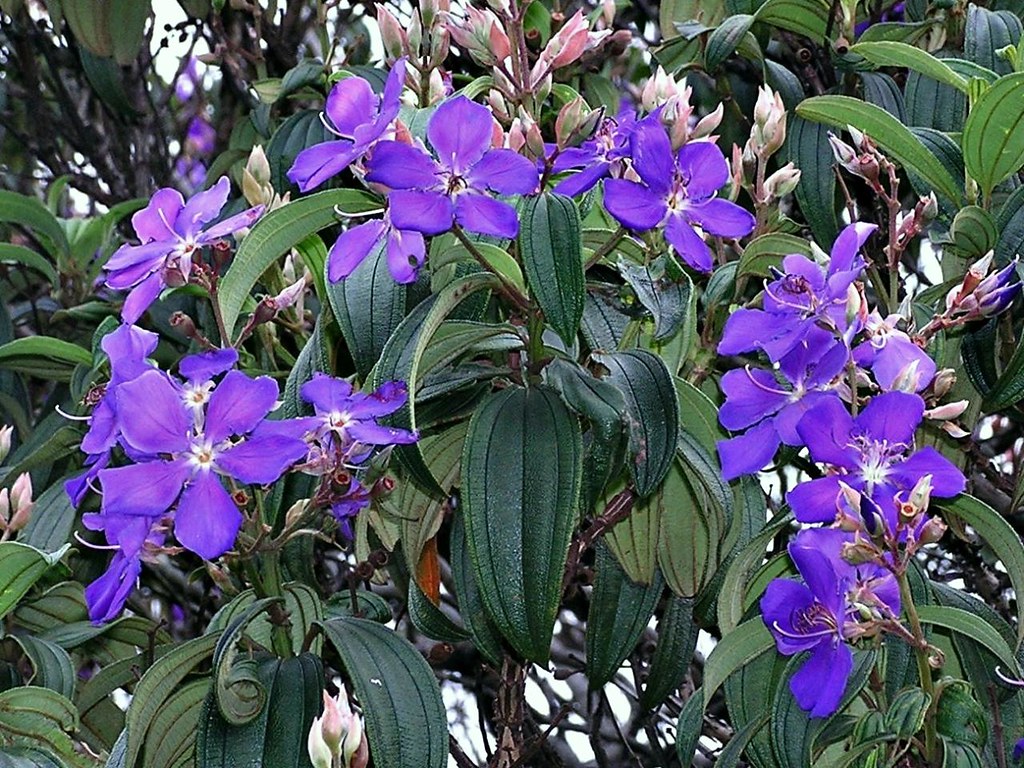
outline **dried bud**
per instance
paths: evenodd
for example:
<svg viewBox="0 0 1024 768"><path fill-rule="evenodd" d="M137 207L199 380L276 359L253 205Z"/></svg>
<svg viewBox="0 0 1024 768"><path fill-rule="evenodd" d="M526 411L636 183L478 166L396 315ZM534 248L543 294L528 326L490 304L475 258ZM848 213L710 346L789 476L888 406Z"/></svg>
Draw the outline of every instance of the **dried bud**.
<svg viewBox="0 0 1024 768"><path fill-rule="evenodd" d="M0 464L4 461L10 452L12 442L13 430L13 426L9 425L5 425L0 430Z"/></svg>
<svg viewBox="0 0 1024 768"><path fill-rule="evenodd" d="M799 183L801 176L800 170L795 167L794 163L789 162L766 179L764 183L765 191L769 197L778 199L792 193L796 188Z"/></svg>

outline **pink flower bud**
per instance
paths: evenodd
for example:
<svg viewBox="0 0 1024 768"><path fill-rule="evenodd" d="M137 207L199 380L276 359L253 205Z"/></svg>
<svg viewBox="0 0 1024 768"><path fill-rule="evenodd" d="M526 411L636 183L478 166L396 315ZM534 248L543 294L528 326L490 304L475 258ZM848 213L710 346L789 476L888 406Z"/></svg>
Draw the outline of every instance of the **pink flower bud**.
<svg viewBox="0 0 1024 768"><path fill-rule="evenodd" d="M9 453L12 446L13 426L9 425L0 428L0 462L4 461Z"/></svg>
<svg viewBox="0 0 1024 768"><path fill-rule="evenodd" d="M382 5L377 5L377 20L385 53L389 61L393 61L404 56L410 56L409 41L405 31L395 16Z"/></svg>
<svg viewBox="0 0 1024 768"><path fill-rule="evenodd" d="M773 173L765 181L765 191L770 197L777 198L781 198L793 192L799 183L801 176L801 171L795 167L794 163L790 162Z"/></svg>
<svg viewBox="0 0 1024 768"><path fill-rule="evenodd" d="M969 406L969 401L965 399L945 404L929 409L924 412L924 417L933 420L948 420L957 418L963 414Z"/></svg>
<svg viewBox="0 0 1024 768"><path fill-rule="evenodd" d="M700 119L691 133L691 139L700 139L708 137L719 127L724 116L724 105L720 102L714 111Z"/></svg>
<svg viewBox="0 0 1024 768"><path fill-rule="evenodd" d="M926 545L938 542L943 536L947 529L947 526L941 518L933 517L926 522L922 528L918 537L919 544Z"/></svg>

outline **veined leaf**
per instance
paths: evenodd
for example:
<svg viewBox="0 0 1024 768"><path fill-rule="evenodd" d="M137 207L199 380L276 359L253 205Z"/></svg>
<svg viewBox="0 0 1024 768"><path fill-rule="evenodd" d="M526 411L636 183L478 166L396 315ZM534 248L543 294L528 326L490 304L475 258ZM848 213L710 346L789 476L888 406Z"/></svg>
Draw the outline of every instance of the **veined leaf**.
<svg viewBox="0 0 1024 768"><path fill-rule="evenodd" d="M63 556L69 547L65 546L53 554L46 554L24 544L13 542L2 542L0 546L0 619L7 615L50 566L58 562Z"/></svg>
<svg viewBox="0 0 1024 768"><path fill-rule="evenodd" d="M1024 162L1024 113L1018 108L1024 97L1024 73L1018 73L999 78L971 107L964 126L962 141L964 160L968 173L978 182L986 199L998 184L1020 169Z"/></svg>
<svg viewBox="0 0 1024 768"><path fill-rule="evenodd" d="M942 83L949 85L966 94L967 90L967 79L956 73L940 59L921 49L903 42L881 41L879 42L860 42L850 48L850 52L859 54L874 64L885 67L905 67Z"/></svg>

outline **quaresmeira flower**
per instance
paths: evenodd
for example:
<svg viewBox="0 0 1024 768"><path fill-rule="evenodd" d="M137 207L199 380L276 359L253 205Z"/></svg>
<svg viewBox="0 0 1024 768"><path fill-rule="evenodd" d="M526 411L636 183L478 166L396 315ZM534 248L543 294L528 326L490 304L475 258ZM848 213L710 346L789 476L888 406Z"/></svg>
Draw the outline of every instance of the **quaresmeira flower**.
<svg viewBox="0 0 1024 768"><path fill-rule="evenodd" d="M540 183L537 169L531 161L510 149L492 148L495 123L489 109L459 95L441 104L428 121L427 138L437 157L433 157L424 148L395 141L383 141L377 144L367 161L366 181L384 185L392 190L388 195L391 226L397 229L435 235L448 231L455 222L470 232L504 238L514 238L518 231L518 217L512 205L493 197L491 193L506 195L534 193Z"/></svg>
<svg viewBox="0 0 1024 768"><path fill-rule="evenodd" d="M345 78L334 85L326 101L323 121L328 130L339 138L307 148L299 153L286 176L305 193L341 172L358 159L383 138L399 114L401 92L404 84L406 62L404 58L396 61L387 79L383 94L378 98L367 81L360 77Z"/></svg>
<svg viewBox="0 0 1024 768"><path fill-rule="evenodd" d="M641 177L639 182L622 179L607 179L604 183L604 204L609 213L627 228L640 232L664 227L665 237L685 263L701 272L710 272L713 266L712 252L695 227L713 235L736 239L749 234L755 226L754 216L740 206L715 196L729 179L728 165L720 149L712 143L699 141L686 144L674 153L666 130L656 116L640 121L631 135L632 168Z"/></svg>
<svg viewBox="0 0 1024 768"><path fill-rule="evenodd" d="M166 286L186 284L191 273L193 258L199 250L253 224L263 211L263 206L256 206L210 226L206 226L216 218L225 204L230 190L230 181L225 175L212 187L195 195L186 203L180 193L171 188L162 188L155 193L147 206L132 217L132 223L141 244L121 246L106 263L107 285L113 289L130 290L122 309L122 317L126 323L135 323Z"/></svg>

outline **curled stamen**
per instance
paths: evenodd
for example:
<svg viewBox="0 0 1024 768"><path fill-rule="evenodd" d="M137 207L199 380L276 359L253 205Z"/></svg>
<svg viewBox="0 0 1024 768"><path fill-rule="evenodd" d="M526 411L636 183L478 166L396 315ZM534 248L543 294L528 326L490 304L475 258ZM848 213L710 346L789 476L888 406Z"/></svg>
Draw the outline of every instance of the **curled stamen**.
<svg viewBox="0 0 1024 768"><path fill-rule="evenodd" d="M99 551L117 551L122 548L118 545L100 545L89 542L82 538L79 532L75 531L73 535L76 540L79 543L88 548Z"/></svg>
<svg viewBox="0 0 1024 768"><path fill-rule="evenodd" d="M63 410L60 405L56 405L55 410L59 415L66 419L73 421L89 422L91 420L91 416L82 416L70 414Z"/></svg>
<svg viewBox="0 0 1024 768"><path fill-rule="evenodd" d="M1017 687L1024 687L1024 680L1017 678L1012 678L1006 675L1002 672L1001 667L997 665L994 670L997 677L1004 683Z"/></svg>
<svg viewBox="0 0 1024 768"><path fill-rule="evenodd" d="M808 313L813 313L815 307L811 306L803 305L787 300L781 298L769 288L769 283L766 278L764 282L764 292L780 305L786 307Z"/></svg>
<svg viewBox="0 0 1024 768"><path fill-rule="evenodd" d="M342 139L350 141L354 141L353 137L341 133L329 120L324 110L319 112L318 116L325 129L332 134Z"/></svg>
<svg viewBox="0 0 1024 768"><path fill-rule="evenodd" d="M788 391L770 388L757 380L752 374L750 364L744 366L744 370L752 384L759 389L767 393L779 395L789 395L793 393Z"/></svg>
<svg viewBox="0 0 1024 768"><path fill-rule="evenodd" d="M800 640L817 637L824 637L837 634L837 630L833 628L828 628L814 632L810 632L803 634L798 634L789 632L781 628L777 620L773 622L772 627L781 635L790 639Z"/></svg>

